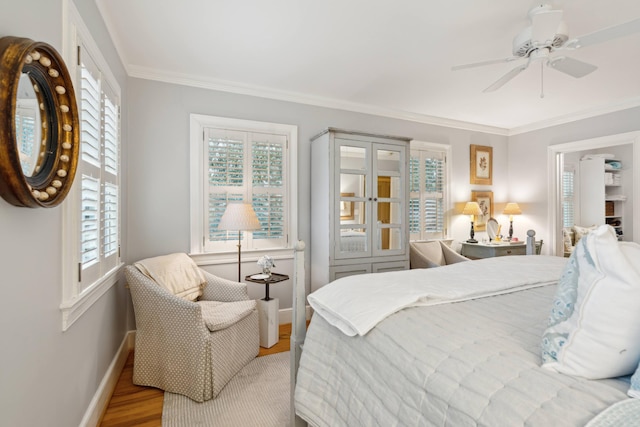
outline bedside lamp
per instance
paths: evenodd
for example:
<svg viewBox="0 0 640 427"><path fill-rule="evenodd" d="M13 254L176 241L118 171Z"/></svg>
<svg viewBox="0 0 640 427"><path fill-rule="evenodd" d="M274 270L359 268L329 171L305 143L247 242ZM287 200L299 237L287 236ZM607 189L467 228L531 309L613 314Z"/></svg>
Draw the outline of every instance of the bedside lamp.
<svg viewBox="0 0 640 427"><path fill-rule="evenodd" d="M517 203L507 203L507 204L502 214L509 215L510 226L509 229L509 237L510 241L513 236L513 215L517 215L522 214L521 210L518 205Z"/></svg>
<svg viewBox="0 0 640 427"><path fill-rule="evenodd" d="M471 226L470 231L470 239L466 243L479 243L474 238L474 216L482 215L482 210L477 202L467 202L464 208L462 213L465 215L470 215Z"/></svg>
<svg viewBox="0 0 640 427"><path fill-rule="evenodd" d="M251 204L243 203L229 203L217 227L219 230L232 231L238 231L238 242L237 246L238 250L238 282L241 282L241 231L253 231L261 229L261 226L256 214Z"/></svg>

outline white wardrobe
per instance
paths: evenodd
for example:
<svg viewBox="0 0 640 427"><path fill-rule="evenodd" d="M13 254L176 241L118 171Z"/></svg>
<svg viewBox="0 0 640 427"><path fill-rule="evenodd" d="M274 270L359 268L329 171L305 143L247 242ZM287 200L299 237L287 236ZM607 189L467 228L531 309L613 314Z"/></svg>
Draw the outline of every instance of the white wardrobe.
<svg viewBox="0 0 640 427"><path fill-rule="evenodd" d="M409 269L408 185L409 138L377 135L368 133L329 128L312 138L311 183L311 290L313 291L338 278L350 275Z"/></svg>

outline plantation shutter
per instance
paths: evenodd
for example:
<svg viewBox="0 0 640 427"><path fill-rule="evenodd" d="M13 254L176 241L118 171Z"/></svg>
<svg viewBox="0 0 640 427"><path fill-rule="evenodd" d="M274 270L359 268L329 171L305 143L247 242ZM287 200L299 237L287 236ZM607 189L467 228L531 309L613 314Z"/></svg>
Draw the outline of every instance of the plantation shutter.
<svg viewBox="0 0 640 427"><path fill-rule="evenodd" d="M208 210L205 221L209 239L205 239L205 250L209 251L229 249L238 239L238 233L218 230L218 225L228 203L233 202L251 203L261 224L261 229L250 233L240 233L241 244L249 249L275 248L286 244L286 225L285 204L286 176L285 172L286 152L286 137L282 135L211 128L206 128L204 134L206 155L206 181L205 186L208 190Z"/></svg>
<svg viewBox="0 0 640 427"><path fill-rule="evenodd" d="M81 132L81 152L78 170L80 174L81 196L80 243L80 290L86 289L108 271L117 265L119 257L119 202L120 198L119 177L119 126L120 120L119 101L107 85L103 83L100 70L84 48L79 67L80 79L80 99L79 103Z"/></svg>
<svg viewBox="0 0 640 427"><path fill-rule="evenodd" d="M444 197L445 183L445 156L443 152L422 150L411 150L409 167L410 171L409 227L411 240L422 240L445 237Z"/></svg>
<svg viewBox="0 0 640 427"><path fill-rule="evenodd" d="M265 248L279 246L286 244L285 229L285 208L284 204L285 188L284 166L285 162L286 137L282 135L251 133L251 172L252 180L251 184L252 204L261 224L261 230L252 233L253 243L253 248Z"/></svg>
<svg viewBox="0 0 640 427"><path fill-rule="evenodd" d="M410 194L409 205L409 228L412 241L420 239L421 221L420 196L420 157L419 152L411 151L409 166Z"/></svg>
<svg viewBox="0 0 640 427"><path fill-rule="evenodd" d="M562 209L563 227L572 227L575 223L575 213L574 184L575 172L573 168L565 168L562 177L562 188L563 200Z"/></svg>
<svg viewBox="0 0 640 427"><path fill-rule="evenodd" d="M81 289L85 288L100 277L99 261L100 257L100 202L101 184L100 180L101 172L101 101L100 74L98 68L88 55L83 55L80 67L81 78L80 101L81 148L79 167L81 175L81 218L80 225L81 229L80 248L81 278Z"/></svg>
<svg viewBox="0 0 640 427"><path fill-rule="evenodd" d="M238 233L218 230L217 226L229 202L242 202L244 198L245 143L246 139L245 133L221 129L207 129L205 148L207 152L206 159L206 184L204 188L208 188L208 214L206 220L208 224L208 242L223 241L238 241Z"/></svg>
<svg viewBox="0 0 640 427"><path fill-rule="evenodd" d="M119 112L118 103L108 87L103 86L102 106L103 128L103 148L102 157L103 161L102 186L102 244L103 268L109 269L116 266L118 258L119 240L119 146Z"/></svg>
<svg viewBox="0 0 640 427"><path fill-rule="evenodd" d="M444 238L444 156L440 153L430 153L425 153L425 157L423 161L425 176L425 226L424 230L427 234L427 238Z"/></svg>

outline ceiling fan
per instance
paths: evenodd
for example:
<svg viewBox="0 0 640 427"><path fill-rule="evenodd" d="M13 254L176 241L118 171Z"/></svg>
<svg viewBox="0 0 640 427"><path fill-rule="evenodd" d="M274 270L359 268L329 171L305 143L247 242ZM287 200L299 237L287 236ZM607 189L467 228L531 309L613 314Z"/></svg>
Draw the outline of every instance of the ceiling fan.
<svg viewBox="0 0 640 427"><path fill-rule="evenodd" d="M596 70L597 66L566 56L551 56L555 52L565 50L573 50L604 42L640 31L640 18L621 24L601 29L580 37L569 39L568 27L562 19L563 15L563 10L554 9L549 4L541 4L531 9L528 15L532 23L513 39L513 56L506 58L461 65L452 67L452 71L500 63L505 63L525 59L525 63L512 69L484 90L482 92L493 92L500 88L527 68L534 62L539 61L541 66L541 80L543 76L542 70L545 65L576 78L585 76ZM541 97L544 97L544 93L541 89Z"/></svg>

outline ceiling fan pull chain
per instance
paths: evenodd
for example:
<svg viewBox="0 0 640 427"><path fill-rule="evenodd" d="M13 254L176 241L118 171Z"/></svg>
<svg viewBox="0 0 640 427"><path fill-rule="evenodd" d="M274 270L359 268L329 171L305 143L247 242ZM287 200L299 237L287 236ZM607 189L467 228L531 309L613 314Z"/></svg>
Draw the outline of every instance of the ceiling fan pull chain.
<svg viewBox="0 0 640 427"><path fill-rule="evenodd" d="M541 70L541 89L540 98L544 98L544 72L543 63L541 60L540 64Z"/></svg>

